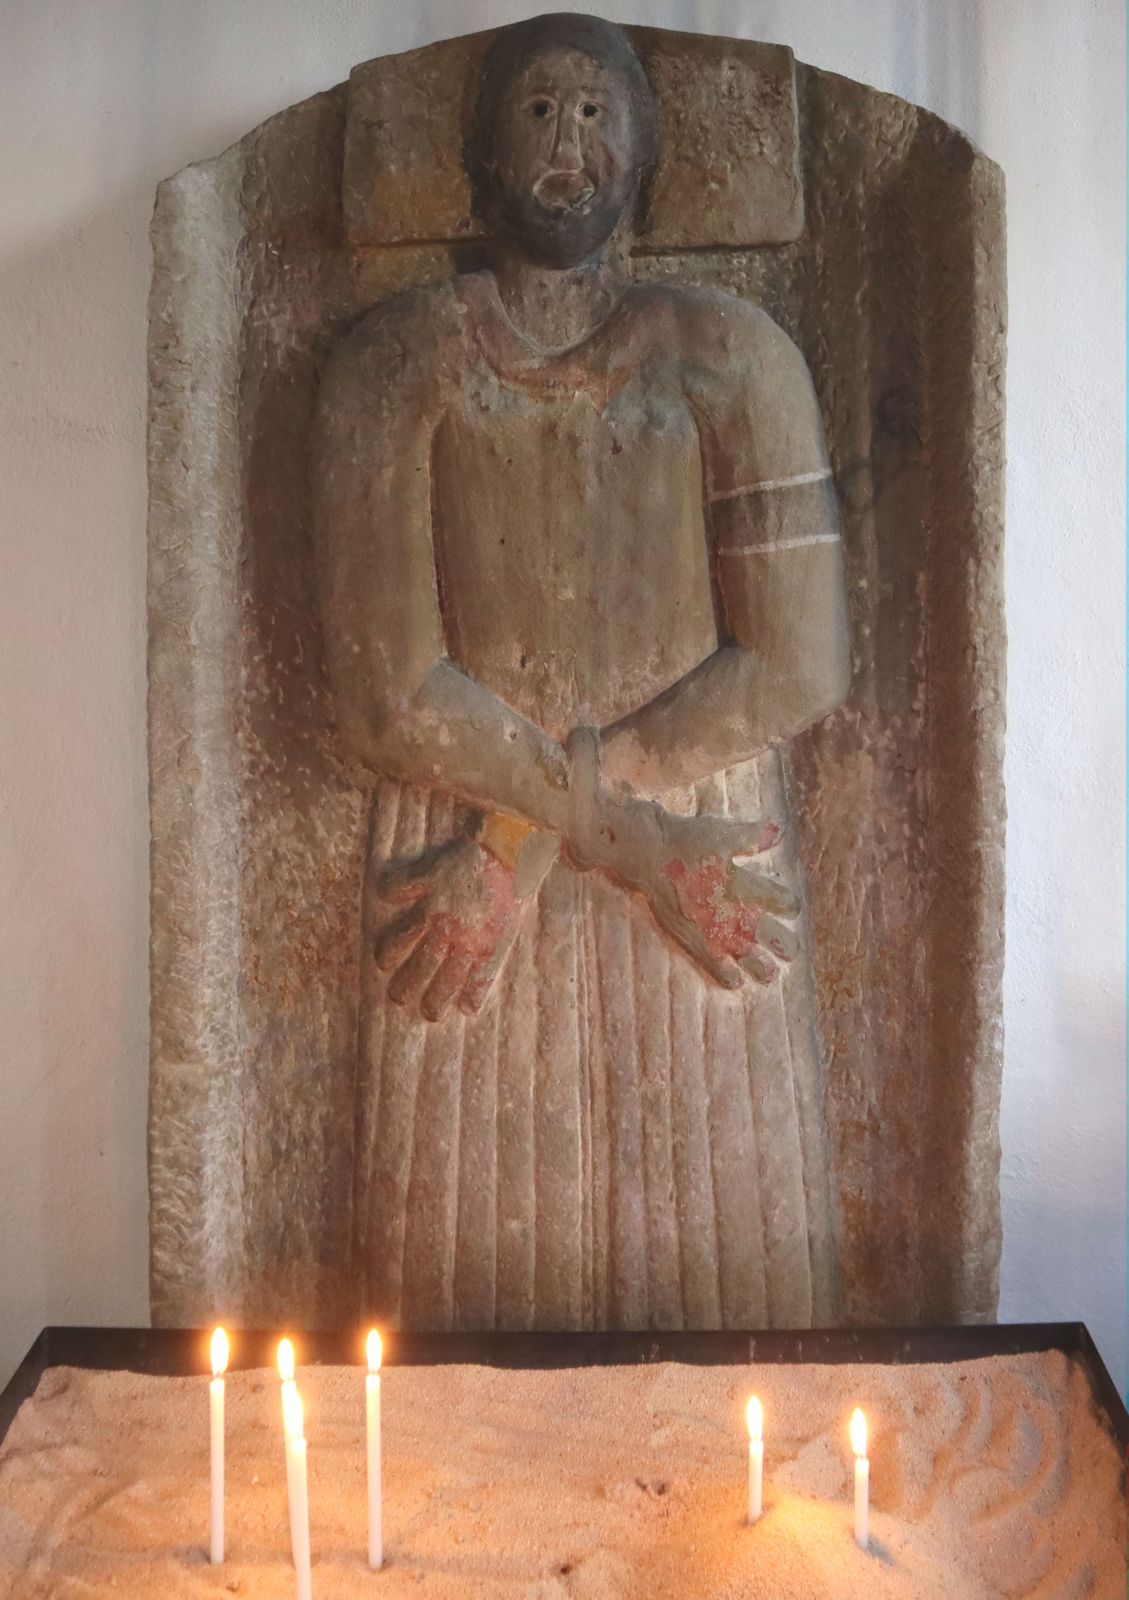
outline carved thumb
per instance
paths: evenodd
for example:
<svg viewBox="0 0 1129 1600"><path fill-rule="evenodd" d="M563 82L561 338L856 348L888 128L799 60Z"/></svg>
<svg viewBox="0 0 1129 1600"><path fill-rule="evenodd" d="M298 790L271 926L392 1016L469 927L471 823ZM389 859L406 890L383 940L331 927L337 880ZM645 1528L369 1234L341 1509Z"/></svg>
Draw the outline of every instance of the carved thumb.
<svg viewBox="0 0 1129 1600"><path fill-rule="evenodd" d="M584 854L589 851L598 821L599 767L599 738L597 729L590 726L578 726L570 734L565 747L568 765L571 818L570 843Z"/></svg>

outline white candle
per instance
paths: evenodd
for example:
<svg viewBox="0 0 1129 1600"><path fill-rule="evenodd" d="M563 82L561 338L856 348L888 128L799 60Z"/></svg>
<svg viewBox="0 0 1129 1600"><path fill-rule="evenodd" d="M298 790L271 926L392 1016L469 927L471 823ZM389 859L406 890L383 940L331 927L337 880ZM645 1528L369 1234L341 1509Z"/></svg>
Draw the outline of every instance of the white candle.
<svg viewBox="0 0 1129 1600"><path fill-rule="evenodd" d="M370 1569L378 1570L383 1563L381 1456L381 1384L380 1369L382 1354L382 1343L378 1331L372 1330L365 1341L369 1370L366 1376L366 1430L369 1539L368 1556Z"/></svg>
<svg viewBox="0 0 1129 1600"><path fill-rule="evenodd" d="M865 1417L861 1409L856 1408L851 1418L850 1427L851 1444L855 1455L854 1502L854 1534L856 1543L862 1550L867 1550L869 1543L869 1462L867 1458L867 1427Z"/></svg>
<svg viewBox="0 0 1129 1600"><path fill-rule="evenodd" d="M229 1352L228 1340L223 1328L217 1328L212 1336L211 1355L213 1377L210 1384L210 1460L211 1482L210 1513L210 1559L212 1564L221 1564L224 1559L225 1530L224 1525L225 1385L223 1375L227 1367Z"/></svg>
<svg viewBox="0 0 1129 1600"><path fill-rule="evenodd" d="M282 1386L281 1391L284 1432L286 1425L286 1397L288 1392L295 1392L295 1360L293 1344L289 1338L283 1338L279 1344L277 1352L277 1364Z"/></svg>
<svg viewBox="0 0 1129 1600"><path fill-rule="evenodd" d="M296 1569L298 1565L298 1549L296 1537L298 1503L296 1477L296 1457L290 1446L296 1437L304 1437L304 1426L300 1415L301 1403L294 1380L284 1380L282 1388L287 1499L292 1561Z"/></svg>
<svg viewBox="0 0 1129 1600"><path fill-rule="evenodd" d="M296 1600L311 1600L311 1555L309 1521L307 1464L307 1442L304 1436L302 1404L295 1383L289 1381L284 1384L284 1412L285 1418L287 1483L291 1533L292 1558L296 1574Z"/></svg>
<svg viewBox="0 0 1129 1600"><path fill-rule="evenodd" d="M746 1417L749 1439L748 1522L753 1525L761 1517L763 1508L763 1462L764 1456L763 1433L763 1408L757 1396L751 1396L747 1404Z"/></svg>

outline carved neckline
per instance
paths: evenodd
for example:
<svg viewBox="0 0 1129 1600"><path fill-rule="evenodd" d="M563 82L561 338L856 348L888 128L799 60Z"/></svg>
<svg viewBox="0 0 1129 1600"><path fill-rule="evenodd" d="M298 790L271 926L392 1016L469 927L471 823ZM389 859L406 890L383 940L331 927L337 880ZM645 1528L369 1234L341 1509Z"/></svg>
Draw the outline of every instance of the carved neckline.
<svg viewBox="0 0 1129 1600"><path fill-rule="evenodd" d="M514 324L503 302L494 273L486 270L466 276L460 284L461 298L472 319L477 342L488 362L498 375L521 385L565 392L585 391L605 405L610 393L621 384L610 369L607 335L621 318L630 300L630 280L605 316L576 343L560 349L542 347Z"/></svg>

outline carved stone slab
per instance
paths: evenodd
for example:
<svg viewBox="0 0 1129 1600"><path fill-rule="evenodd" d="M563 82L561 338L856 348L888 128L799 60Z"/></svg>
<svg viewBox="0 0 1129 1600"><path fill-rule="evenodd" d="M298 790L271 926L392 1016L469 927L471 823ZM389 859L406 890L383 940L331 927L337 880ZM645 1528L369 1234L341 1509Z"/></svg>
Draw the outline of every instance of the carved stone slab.
<svg viewBox="0 0 1129 1600"><path fill-rule="evenodd" d="M157 196L150 343L150 732L152 847L151 1259L153 1318L163 1324L340 1325L360 1313L353 1212L361 966L357 924L373 809L373 779L346 759L335 730L315 594L309 448L319 375L330 347L374 301L453 273L453 249L403 240L460 238L456 119L485 42L476 36L364 68L345 84L280 114L224 155L168 179ZM1002 175L961 134L915 106L801 64L794 71L805 223L793 192L785 52L700 38L642 35L670 127L685 117L686 168L661 180L662 227L635 262L641 280L723 288L763 307L796 341L816 382L842 527L854 649L852 692L840 710L791 743L781 768L807 884L846 1321L888 1324L992 1319L999 1261L998 1138L1003 901L1004 634L1002 600L1004 253ZM489 1058L502 1076L453 1074L443 1047L403 1055L394 1084L411 1159L396 1183L435 1185L427 1224L408 1242L434 1283L435 1322L492 1325L492 1308L461 1303L448 1270L460 1229L504 1278L531 1270L527 1208L543 1121L558 1114L520 1075L532 1029L571 1026L569 1011L516 1015L501 1008ZM412 158L377 190L360 187L361 139L388 135L356 110L384 74L414 85ZM672 1088L706 1082L720 1036L682 1010L645 1059L670 1063ZM486 1166L459 1177L451 1137L492 1129L531 1158L516 1187ZM682 1196L699 1222L690 1273L716 1275L726 1179ZM615 1168L606 1106L597 1106L586 1149ZM778 88L759 101L741 65L774 63ZM672 1098L672 1140L683 1151L701 1131ZM620 1318L677 1321L677 1299ZM722 127L694 134L695 109L717 106ZM779 202L751 208L770 169ZM599 1207L582 1221L601 1244Z"/></svg>
<svg viewBox="0 0 1129 1600"><path fill-rule="evenodd" d="M798 237L804 224L793 54L786 47L643 28L626 28L647 66L663 106L664 140L646 245L653 249L693 245L744 246L787 243ZM469 187L461 157L468 96L478 65L498 34L486 31L407 53L373 60L355 68L349 80L343 188L344 221L349 242L358 245L460 240L480 236L471 214Z"/></svg>

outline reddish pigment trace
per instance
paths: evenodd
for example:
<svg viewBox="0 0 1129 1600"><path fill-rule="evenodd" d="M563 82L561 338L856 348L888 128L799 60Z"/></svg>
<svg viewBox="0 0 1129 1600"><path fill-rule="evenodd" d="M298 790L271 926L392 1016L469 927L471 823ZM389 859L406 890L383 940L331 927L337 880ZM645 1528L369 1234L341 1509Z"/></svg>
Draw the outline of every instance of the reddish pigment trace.
<svg viewBox="0 0 1129 1600"><path fill-rule="evenodd" d="M489 857L482 870L480 882L489 902L486 917L462 932L460 948L466 952L471 971L460 1001L460 1008L470 1016L479 1011L491 989L504 955L512 939L522 908L514 893L514 871L495 858Z"/></svg>
<svg viewBox="0 0 1129 1600"><path fill-rule="evenodd" d="M449 946L452 952L467 956L472 965L491 957L505 936L512 931L520 915L520 905L514 893L514 874L494 857L489 857L475 875L477 892L474 906L466 914L443 913L436 916L432 924L435 931Z"/></svg>
<svg viewBox="0 0 1129 1600"><path fill-rule="evenodd" d="M669 862L663 866L664 873L674 884L680 910L700 930L713 955L740 960L754 948L757 942L757 928L763 914L761 908L746 904L727 890L728 863L719 858L710 858L691 870L678 860Z"/></svg>

